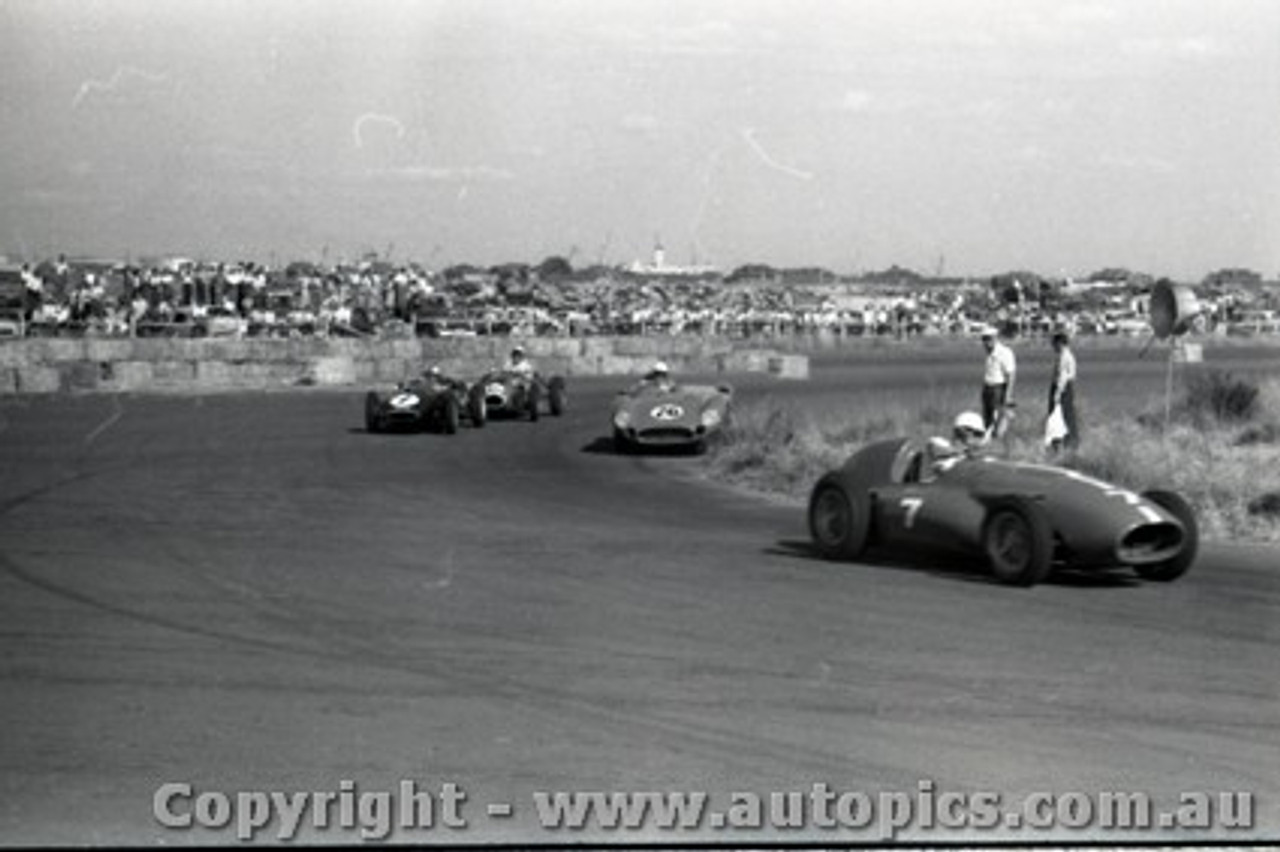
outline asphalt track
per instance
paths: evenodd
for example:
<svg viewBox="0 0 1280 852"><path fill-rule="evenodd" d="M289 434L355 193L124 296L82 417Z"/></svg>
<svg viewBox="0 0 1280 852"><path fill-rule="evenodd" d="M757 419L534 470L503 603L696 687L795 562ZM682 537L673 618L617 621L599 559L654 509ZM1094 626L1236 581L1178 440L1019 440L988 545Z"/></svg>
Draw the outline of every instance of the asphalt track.
<svg viewBox="0 0 1280 852"><path fill-rule="evenodd" d="M837 791L1001 791L1008 801L1029 792L1140 791L1167 805L1187 790L1254 792L1256 831L1213 833L1234 840L1280 837L1280 559L1267 548L1213 545L1188 577L1169 585L1067 576L1029 590L1000 587L965 565L828 564L808 553L802 512L695 481L696 459L615 457L602 442L610 381L575 382L568 417L466 430L456 436L364 434L358 393L259 393L203 397L69 397L0 400L0 842L7 844L232 843L232 832L164 830L152 816L153 793L164 782L189 782L199 791L336 791L346 779L363 791L393 790L406 778L428 791L453 782L466 792L467 829L396 830L391 840L454 843L763 842L766 833L554 832L535 827L531 791L808 791L820 781ZM847 392L855 370L819 370L811 384L743 383L743 397L769 393L803 399ZM772 836L836 844L874 840L877 836L808 827ZM1059 842L1097 836L1091 829L984 836ZM1114 840L1193 839L1210 835L1121 832ZM356 833L303 829L304 841L352 841ZM919 840L984 839L982 834L903 832ZM492 802L512 804L512 817L488 817Z"/></svg>

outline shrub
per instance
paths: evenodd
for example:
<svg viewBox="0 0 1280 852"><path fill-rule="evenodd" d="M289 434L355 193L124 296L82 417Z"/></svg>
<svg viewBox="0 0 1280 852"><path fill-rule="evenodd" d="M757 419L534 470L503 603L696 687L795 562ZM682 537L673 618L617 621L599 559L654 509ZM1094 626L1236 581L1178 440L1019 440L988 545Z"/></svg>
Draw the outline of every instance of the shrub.
<svg viewBox="0 0 1280 852"><path fill-rule="evenodd" d="M1236 446L1247 446L1259 444L1272 444L1280 442L1280 425L1274 422L1267 422L1262 424L1248 427L1238 435L1235 442Z"/></svg>
<svg viewBox="0 0 1280 852"><path fill-rule="evenodd" d="M1183 410L1194 422L1203 423L1206 417L1220 423L1241 423L1253 419L1259 411L1259 388L1255 383L1234 377L1230 372L1216 369L1191 373L1187 379Z"/></svg>
<svg viewBox="0 0 1280 852"><path fill-rule="evenodd" d="M1280 492L1269 492L1261 495L1249 502L1247 510L1250 515L1280 518Z"/></svg>
<svg viewBox="0 0 1280 852"><path fill-rule="evenodd" d="M825 439L834 444L859 444L898 433L899 418L892 413L881 411L839 426L823 433Z"/></svg>

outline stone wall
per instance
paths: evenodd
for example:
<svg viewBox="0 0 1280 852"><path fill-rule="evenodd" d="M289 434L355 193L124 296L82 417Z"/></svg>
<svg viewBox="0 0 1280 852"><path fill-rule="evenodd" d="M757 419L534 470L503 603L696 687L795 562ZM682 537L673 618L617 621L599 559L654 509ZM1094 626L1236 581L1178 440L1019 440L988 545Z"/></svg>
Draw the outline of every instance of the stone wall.
<svg viewBox="0 0 1280 852"><path fill-rule="evenodd" d="M448 374L471 378L504 361L513 343L509 338L467 338L380 340L336 339L31 339L0 341L0 395L74 391L205 391L276 388L294 386L359 386L398 382L434 363ZM808 356L751 348L727 339L696 337L537 338L521 342L544 375L639 375L661 358L678 374L766 372L782 378L807 379Z"/></svg>

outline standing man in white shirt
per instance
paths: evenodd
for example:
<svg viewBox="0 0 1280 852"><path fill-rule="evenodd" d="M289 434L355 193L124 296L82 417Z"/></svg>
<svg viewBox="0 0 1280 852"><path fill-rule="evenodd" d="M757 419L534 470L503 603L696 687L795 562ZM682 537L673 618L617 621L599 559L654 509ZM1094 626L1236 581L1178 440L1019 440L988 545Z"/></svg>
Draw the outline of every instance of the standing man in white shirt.
<svg viewBox="0 0 1280 852"><path fill-rule="evenodd" d="M987 353L984 370L984 381L981 400L984 423L989 433L994 436L1001 435L1005 425L1006 409L1012 404L1016 373L1016 359L1012 349L997 339L997 330L989 325L983 328L981 335L983 345Z"/></svg>
<svg viewBox="0 0 1280 852"><path fill-rule="evenodd" d="M1053 376L1049 393L1048 411L1051 415L1055 408L1060 408L1066 431L1065 437L1053 441L1052 448L1055 452L1064 448L1069 450L1077 448L1079 444L1078 425L1074 398L1077 373L1076 359L1070 347L1069 335L1066 330L1059 329L1052 334L1052 345L1056 354Z"/></svg>

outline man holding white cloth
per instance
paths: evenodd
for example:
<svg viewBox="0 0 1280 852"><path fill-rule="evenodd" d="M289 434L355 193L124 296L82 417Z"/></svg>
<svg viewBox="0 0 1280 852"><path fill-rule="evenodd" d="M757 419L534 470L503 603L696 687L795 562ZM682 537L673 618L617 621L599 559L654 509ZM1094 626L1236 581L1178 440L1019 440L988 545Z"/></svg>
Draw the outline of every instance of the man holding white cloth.
<svg viewBox="0 0 1280 852"><path fill-rule="evenodd" d="M1077 448L1079 443L1078 426L1075 402L1075 387L1077 375L1076 359L1070 347L1068 331L1060 329L1052 334L1052 345L1056 354L1053 376L1049 392L1048 419L1046 426L1046 441L1054 453L1064 448L1069 450Z"/></svg>

